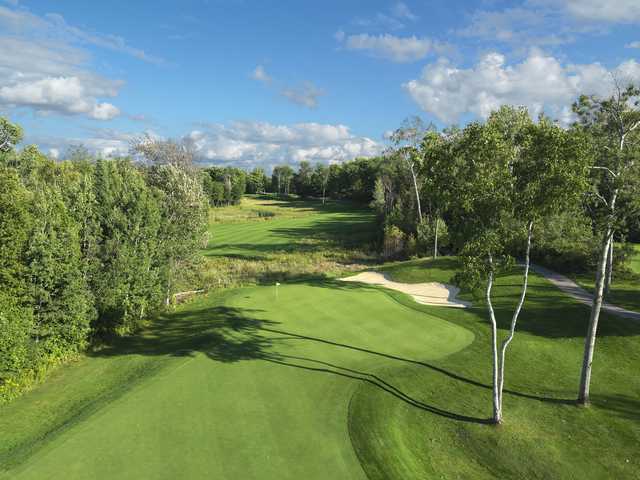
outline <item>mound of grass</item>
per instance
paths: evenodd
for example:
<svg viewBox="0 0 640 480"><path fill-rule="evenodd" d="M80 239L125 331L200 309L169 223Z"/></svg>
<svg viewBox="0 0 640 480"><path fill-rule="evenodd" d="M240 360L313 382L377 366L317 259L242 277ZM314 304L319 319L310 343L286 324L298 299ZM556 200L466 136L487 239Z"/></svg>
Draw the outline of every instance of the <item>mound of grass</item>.
<svg viewBox="0 0 640 480"><path fill-rule="evenodd" d="M485 424L491 413L491 375L490 332L483 303L469 310L450 309L412 304L413 308L462 326L474 332L476 341L467 349L425 365L409 365L394 372L397 386L421 401L465 418L455 419L401 403L366 384L360 386L350 404L349 426L354 446L370 479L441 478L494 478L638 478L640 471L637 447L640 442L640 378L635 374L640 357L640 325L608 316L603 316L596 352L592 385L592 407L585 409L574 406L589 309L566 297L542 278L534 275L516 337L508 354L506 367L505 422L500 428ZM520 271L498 278L494 295L500 327L505 335L521 283ZM430 281L448 274L450 258L434 262L413 262L403 274L401 265L396 266L398 278L410 278L414 281ZM405 297L390 293L403 303L411 302Z"/></svg>
<svg viewBox="0 0 640 480"><path fill-rule="evenodd" d="M454 283L453 277L459 265L456 259L452 257L444 257L435 261L431 260L416 260L405 262L399 262L383 266L378 269L388 275L394 281L406 283L413 283L436 282L450 284Z"/></svg>

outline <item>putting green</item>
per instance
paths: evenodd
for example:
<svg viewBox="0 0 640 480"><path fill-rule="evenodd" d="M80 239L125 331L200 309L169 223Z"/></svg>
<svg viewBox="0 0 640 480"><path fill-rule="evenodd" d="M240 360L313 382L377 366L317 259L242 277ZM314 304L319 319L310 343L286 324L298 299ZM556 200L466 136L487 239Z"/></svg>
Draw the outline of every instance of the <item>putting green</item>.
<svg viewBox="0 0 640 480"><path fill-rule="evenodd" d="M157 328L158 337L132 346L130 353L171 357L164 369L81 422L67 429L6 475L11 479L192 478L288 479L366 478L350 442L347 418L350 398L357 387L365 382L396 401L409 405L415 402L409 392L396 389L394 374L419 360L442 358L471 344L475 336L465 328L407 307L377 288L331 282L308 284L293 284L276 287L255 287L238 290L222 303L215 295L182 307Z"/></svg>

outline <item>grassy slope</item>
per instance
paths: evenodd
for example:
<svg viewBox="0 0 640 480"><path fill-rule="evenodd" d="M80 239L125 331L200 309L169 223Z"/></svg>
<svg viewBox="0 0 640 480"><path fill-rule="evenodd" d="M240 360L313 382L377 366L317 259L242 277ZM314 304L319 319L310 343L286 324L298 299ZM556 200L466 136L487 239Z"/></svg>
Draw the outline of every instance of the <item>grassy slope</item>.
<svg viewBox="0 0 640 480"><path fill-rule="evenodd" d="M640 379L636 373L640 358L640 325L606 316L602 320L594 364L592 409L581 409L571 403L576 396L585 327L589 309L569 300L542 278L534 277L516 337L508 354L505 402L505 424L497 429L482 423L490 414L490 342L485 310L481 303L467 311L424 306L413 306L420 310L464 326L474 332L477 340L470 348L426 366L409 366L397 372L395 378L399 389L418 391L420 401L453 414L473 417L467 421L459 421L401 404L374 388L363 384L357 391L350 408L350 428L355 447L371 479L436 478L550 478L639 478L640 468L637 447L640 442ZM494 294L500 325L506 330L521 280L518 274L499 278ZM452 275L451 259L441 259L436 269L423 269L421 276L416 265L389 272L396 278L417 281L444 280Z"/></svg>
<svg viewBox="0 0 640 480"><path fill-rule="evenodd" d="M161 337L129 342L129 351L152 356L174 355L171 365L81 423L64 432L11 474L11 478L42 478L55 471L58 478L268 478L365 478L351 447L346 420L349 400L357 384L370 381L396 395L399 402L411 402L410 398L394 390L394 369L407 363L400 358L436 359L465 347L474 340L470 331L407 308L377 289L326 282L319 283L282 285L276 299L274 287L254 287L239 290L222 302L214 295L184 307L164 321ZM128 350L121 347L101 354L109 358L117 358Z"/></svg>
<svg viewBox="0 0 640 480"><path fill-rule="evenodd" d="M640 312L640 245L633 245L636 253L630 260L627 265L633 275L626 274L618 275L614 272L612 287L607 300L614 304L627 309ZM590 274L576 274L571 276L577 283L588 291L593 292L595 279L594 275Z"/></svg>

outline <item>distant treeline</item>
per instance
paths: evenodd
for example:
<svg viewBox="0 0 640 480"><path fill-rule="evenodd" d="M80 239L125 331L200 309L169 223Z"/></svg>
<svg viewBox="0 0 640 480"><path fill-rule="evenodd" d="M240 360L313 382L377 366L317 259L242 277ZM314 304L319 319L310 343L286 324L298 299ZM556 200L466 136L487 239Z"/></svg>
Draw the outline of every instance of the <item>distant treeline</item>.
<svg viewBox="0 0 640 480"><path fill-rule="evenodd" d="M249 172L235 167L209 167L202 171L202 184L212 206L220 206L238 203L243 194L270 193L284 196L293 194L305 197L344 199L367 203L372 200L376 181L383 161L382 157L374 158L359 158L352 161L330 165L319 163L314 165L306 161L301 161L296 172L290 165L275 166L270 178L263 168L257 167Z"/></svg>
<svg viewBox="0 0 640 480"><path fill-rule="evenodd" d="M159 160L163 149L181 151L177 145L140 143L141 154L160 153L154 160L145 164L123 159L106 160L93 158L83 149L74 150L66 161L54 162L32 145L17 152L13 146L21 139L21 129L0 118L4 140L0 155L0 337L0 402L12 396L44 373L48 367L80 352L92 342L110 335L128 333L138 328L147 317L167 303L181 274L190 264L205 238L208 207L197 171L186 162Z"/></svg>

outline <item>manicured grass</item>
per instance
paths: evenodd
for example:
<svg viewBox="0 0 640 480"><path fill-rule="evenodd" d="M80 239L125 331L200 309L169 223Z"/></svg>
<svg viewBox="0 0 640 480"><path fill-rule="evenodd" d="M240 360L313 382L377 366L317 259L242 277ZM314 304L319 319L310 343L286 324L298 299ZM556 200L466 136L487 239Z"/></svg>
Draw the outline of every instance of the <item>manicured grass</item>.
<svg viewBox="0 0 640 480"><path fill-rule="evenodd" d="M394 281L406 283L419 283L426 282L453 283L453 277L458 267L457 259L450 257L440 258L436 261L417 260L387 264L379 268L379 270L389 275Z"/></svg>
<svg viewBox="0 0 640 480"><path fill-rule="evenodd" d="M476 299L475 307L465 311L412 304L417 309L460 325L474 332L476 340L471 346L451 356L430 362L428 367L418 365L406 366L393 372L397 387L425 403L453 414L473 417L467 421L456 420L397 402L372 385L361 385L351 401L349 421L354 446L370 479L437 478L554 478L639 478L640 470L637 447L640 443L640 379L636 373L640 358L640 324L607 316L602 318L595 358L592 385L592 406L586 410L575 405L588 308L573 302L543 279L534 276L515 340L508 354L506 369L505 422L498 428L481 423L490 416L491 396L491 364L489 331L482 299ZM494 294L502 335L506 331L521 282L520 271L499 278ZM420 278L413 264L408 272L415 281L429 281L432 262L425 262L424 278ZM410 302L406 297L396 296L401 303ZM441 268L450 258L435 263Z"/></svg>
<svg viewBox="0 0 640 480"><path fill-rule="evenodd" d="M322 201L294 199L284 200L266 196L251 196L243 199L240 205L211 210L210 242L203 252L207 263L208 284L212 286L241 286L249 284L272 284L278 281L305 278L334 277L342 275L346 272L360 269L377 261L377 254L373 242L376 230L375 217L370 209L350 202L327 201L323 206Z"/></svg>
<svg viewBox="0 0 640 480"><path fill-rule="evenodd" d="M256 287L237 290L221 300L216 294L181 308L156 326L155 335L133 339L85 361L91 363L133 355L166 358L164 368L89 417L67 429L7 475L11 478L47 478L54 471L59 478L366 478L350 443L347 420L350 396L359 384L372 383L400 402L412 405L416 400L395 388L395 377L384 372L418 359L437 359L464 348L474 340L469 330L411 309L376 288L331 282L281 285L276 299L274 287ZM4 426L13 430L20 422L28 423L34 410L27 394L23 408L14 403L14 418L3 417Z"/></svg>
<svg viewBox="0 0 640 480"><path fill-rule="evenodd" d="M346 202L328 201L324 206L319 200L279 200L268 197L255 196L243 198L241 205L212 210L211 216L215 219L211 223L209 244L205 252L206 256L230 256L249 259L257 258L264 259L279 253L297 252L301 253L325 250L335 247L361 247L370 243L375 227L371 210ZM268 212L273 216L257 216L255 212Z"/></svg>

